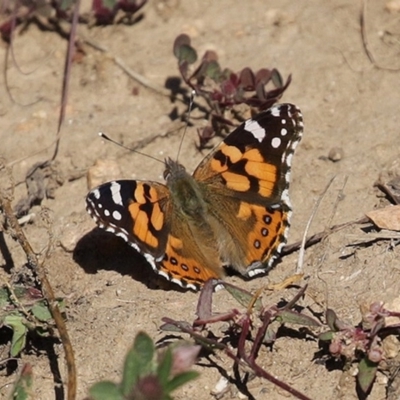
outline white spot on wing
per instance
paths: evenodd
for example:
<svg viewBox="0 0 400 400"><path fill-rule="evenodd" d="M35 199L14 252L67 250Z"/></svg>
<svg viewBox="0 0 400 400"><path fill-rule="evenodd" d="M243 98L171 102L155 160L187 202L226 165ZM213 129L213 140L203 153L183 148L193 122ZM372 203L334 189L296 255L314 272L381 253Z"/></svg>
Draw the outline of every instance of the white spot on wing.
<svg viewBox="0 0 400 400"><path fill-rule="evenodd" d="M126 237L126 239L131 247L133 247L137 252L141 253L141 251L138 245L128 240L128 237ZM122 235L121 237L123 237Z"/></svg>
<svg viewBox="0 0 400 400"><path fill-rule="evenodd" d="M122 232L118 232L117 234L116 232L116 236L120 237L126 241L128 242L128 238L126 234Z"/></svg>
<svg viewBox="0 0 400 400"><path fill-rule="evenodd" d="M167 273L163 272L165 271L160 271L156 269L156 272L160 275L167 279L168 280L170 280L170 278Z"/></svg>
<svg viewBox="0 0 400 400"><path fill-rule="evenodd" d="M115 220L119 220L118 221L122 219L122 216L120 212L115 210L114 210L112 214L112 215Z"/></svg>
<svg viewBox="0 0 400 400"><path fill-rule="evenodd" d="M159 271L155 263L155 258L151 255L147 253L144 253L144 256L148 263L150 264L154 271L158 272L160 275L162 271ZM167 278L168 280L168 276L164 276Z"/></svg>
<svg viewBox="0 0 400 400"><path fill-rule="evenodd" d="M115 204L122 206L123 206L121 194L120 189L121 189L121 185L115 181L111 183L110 189L112 197L113 200Z"/></svg>
<svg viewBox="0 0 400 400"><path fill-rule="evenodd" d="M93 190L92 192L94 196L97 200L100 198L100 191L97 189Z"/></svg>
<svg viewBox="0 0 400 400"><path fill-rule="evenodd" d="M276 137L272 139L271 144L273 148L278 148L281 144L281 139L277 137Z"/></svg>
<svg viewBox="0 0 400 400"><path fill-rule="evenodd" d="M280 107L278 106L274 106L276 107L273 107L270 109L271 113L271 115L275 117L279 117L280 115Z"/></svg>
<svg viewBox="0 0 400 400"><path fill-rule="evenodd" d="M286 164L290 167L292 162L293 154L294 153L289 153L286 157Z"/></svg>
<svg viewBox="0 0 400 400"><path fill-rule="evenodd" d="M250 119L245 122L245 130L249 131L254 137L255 138L260 142L265 138L265 133L266 135L264 128L261 127L257 121Z"/></svg>

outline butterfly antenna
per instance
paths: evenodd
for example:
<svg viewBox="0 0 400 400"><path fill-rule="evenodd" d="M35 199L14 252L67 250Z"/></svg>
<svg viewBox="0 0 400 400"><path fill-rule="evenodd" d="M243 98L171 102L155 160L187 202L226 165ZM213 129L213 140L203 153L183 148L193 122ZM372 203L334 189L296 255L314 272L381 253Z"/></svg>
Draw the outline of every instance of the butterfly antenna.
<svg viewBox="0 0 400 400"><path fill-rule="evenodd" d="M145 153L143 153L135 149L131 148L128 147L120 143L109 137L104 133L103 132L99 132L98 135L104 139L120 147L146 157L156 161L163 164L165 163L157 158Z"/></svg>
<svg viewBox="0 0 400 400"><path fill-rule="evenodd" d="M191 94L190 99L187 117L186 124L185 128L182 134L181 140L179 146L177 154L176 161L178 161L181 150L183 143L184 138L186 134L187 129L190 117L190 114L192 110L194 101L194 97L196 93L195 90L192 90Z"/></svg>

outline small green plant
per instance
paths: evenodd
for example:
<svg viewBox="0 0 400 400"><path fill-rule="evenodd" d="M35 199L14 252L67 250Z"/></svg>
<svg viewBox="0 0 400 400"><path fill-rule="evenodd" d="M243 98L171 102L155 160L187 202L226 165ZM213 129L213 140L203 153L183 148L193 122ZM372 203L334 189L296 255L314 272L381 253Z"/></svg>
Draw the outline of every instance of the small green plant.
<svg viewBox="0 0 400 400"><path fill-rule="evenodd" d="M224 136L235 124L232 119L242 122L243 105L252 108L256 113L269 108L278 101L291 82L290 75L284 83L278 70L263 68L255 72L247 66L237 73L228 68L221 68L217 53L213 51L206 51L197 66L194 66L198 59L197 51L192 47L190 37L182 33L175 40L173 47L173 52L178 61L178 69L185 84L206 102L206 116L211 124L198 131L200 142L200 148L205 147L210 139L214 136ZM226 115L228 110L232 115Z"/></svg>
<svg viewBox="0 0 400 400"><path fill-rule="evenodd" d="M62 20L71 22L76 11L76 0L58 0L24 1L20 0L10 1L5 0L0 7L0 14L3 18L0 24L0 33L4 41L9 42L14 31L17 26L21 25L25 26L32 22L36 23L41 27L51 30L55 30ZM120 22L129 24L133 24L141 19L142 15L135 15L147 2L147 0L92 0L91 11L86 14L79 13L79 22L84 23L102 25L106 25Z"/></svg>
<svg viewBox="0 0 400 400"><path fill-rule="evenodd" d="M33 377L32 368L30 364L25 364L22 368L19 376L14 385L12 393L9 399L16 400L26 400L31 399L32 391Z"/></svg>
<svg viewBox="0 0 400 400"><path fill-rule="evenodd" d="M301 288L291 301L280 307L275 305L264 307L258 295L254 295L243 289L222 281L215 281L209 280L204 286L200 294L197 309L197 319L191 324L187 322L177 321L167 318L163 318L165 324L161 326L161 330L183 332L188 334L208 351L213 352L217 350L223 350L234 362L234 369L240 366L252 371L254 375L271 382L299 399L308 400L309 398L284 382L275 377L261 366L257 360L261 347L266 345L270 346L276 341L278 329L283 325L288 324L310 328L319 328L321 324L317 320L301 312L295 310L298 300L305 294L306 286ZM213 286L223 286L234 299L242 306L245 310L235 309L216 313L212 312ZM224 331L223 336L219 333L213 331L210 325L222 321L229 322L229 327ZM204 331L208 332L208 335L200 334ZM242 380L241 385L246 383Z"/></svg>
<svg viewBox="0 0 400 400"><path fill-rule="evenodd" d="M15 286L14 288L6 287L0 288L0 327L7 327L13 331L11 343L10 356L15 357L19 355L21 351L25 348L27 336L29 331L33 331L41 336L45 336L49 334L49 328L54 325L50 311L40 291L34 287L26 288L22 286ZM64 309L64 303L62 299L57 299L60 308Z"/></svg>
<svg viewBox="0 0 400 400"><path fill-rule="evenodd" d="M385 326L385 317L399 317L400 313L387 310L384 308L382 303L375 302L370 305L369 309L363 312L362 322L355 327L339 319L333 310L327 308L326 315L326 319L329 330L320 334L319 339L322 344L328 344L328 353L335 359L341 359L344 363L346 367L353 363L358 363L357 383L361 391L365 394L369 392L373 385L380 362L385 359L381 340L391 333L397 333L399 325Z"/></svg>
<svg viewBox="0 0 400 400"><path fill-rule="evenodd" d="M171 394L174 390L197 377L198 373L194 371L187 371L195 361L200 350L200 346L184 344L179 344L174 347L168 347L164 351L156 352L155 346L151 338L145 332L139 332L136 337L133 345L126 355L121 383L116 383L109 381L98 382L90 388L89 392L91 400L124 400L128 399L147 400L167 400L172 399Z"/></svg>

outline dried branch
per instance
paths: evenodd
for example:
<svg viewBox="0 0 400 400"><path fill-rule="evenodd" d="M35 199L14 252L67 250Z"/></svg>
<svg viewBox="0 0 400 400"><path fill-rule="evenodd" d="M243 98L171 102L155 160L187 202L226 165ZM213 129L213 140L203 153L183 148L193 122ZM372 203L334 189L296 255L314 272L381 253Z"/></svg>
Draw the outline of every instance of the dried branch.
<svg viewBox="0 0 400 400"><path fill-rule="evenodd" d="M63 346L67 363L68 375L68 391L67 400L76 400L77 381L76 368L73 349L66 326L57 302L55 298L53 290L47 278L44 265L39 263L38 259L19 224L17 219L13 212L9 199L2 193L0 195L0 207L4 212L8 225L8 229L11 236L16 239L24 251L26 255L29 266L36 275L39 281L43 295L47 302L49 309L57 327Z"/></svg>

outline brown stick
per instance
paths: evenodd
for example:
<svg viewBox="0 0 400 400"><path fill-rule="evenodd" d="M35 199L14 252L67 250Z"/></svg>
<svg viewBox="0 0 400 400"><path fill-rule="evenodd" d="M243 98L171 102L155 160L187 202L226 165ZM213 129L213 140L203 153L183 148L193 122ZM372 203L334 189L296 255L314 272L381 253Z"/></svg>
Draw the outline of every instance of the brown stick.
<svg viewBox="0 0 400 400"><path fill-rule="evenodd" d="M367 4L367 0L362 0L362 8L360 14L360 19L361 35L363 47L365 52L367 56L370 61L376 68L389 71L399 71L400 69L398 68L390 67L386 67L381 65L376 61L374 56L371 50L370 50L367 36L366 27L366 18Z"/></svg>
<svg viewBox="0 0 400 400"><path fill-rule="evenodd" d="M363 218L341 224L336 225L332 227L328 230L315 234L307 239L305 245L305 249L319 242L323 239L331 234L341 230L349 226L356 224L363 224L371 221L368 219L370 218L364 217ZM292 244L285 246L282 251L282 256L290 254L299 249L302 241L299 241Z"/></svg>
<svg viewBox="0 0 400 400"><path fill-rule="evenodd" d="M65 322L62 316L52 288L47 278L44 266L39 263L36 255L27 239L14 214L9 200L5 198L4 194L0 194L0 207L3 211L9 224L10 234L16 239L23 249L27 257L28 263L30 267L37 276L40 284L43 295L47 302L49 309L57 327L64 350L68 369L67 400L76 400L77 382L76 368L73 349L66 326Z"/></svg>

